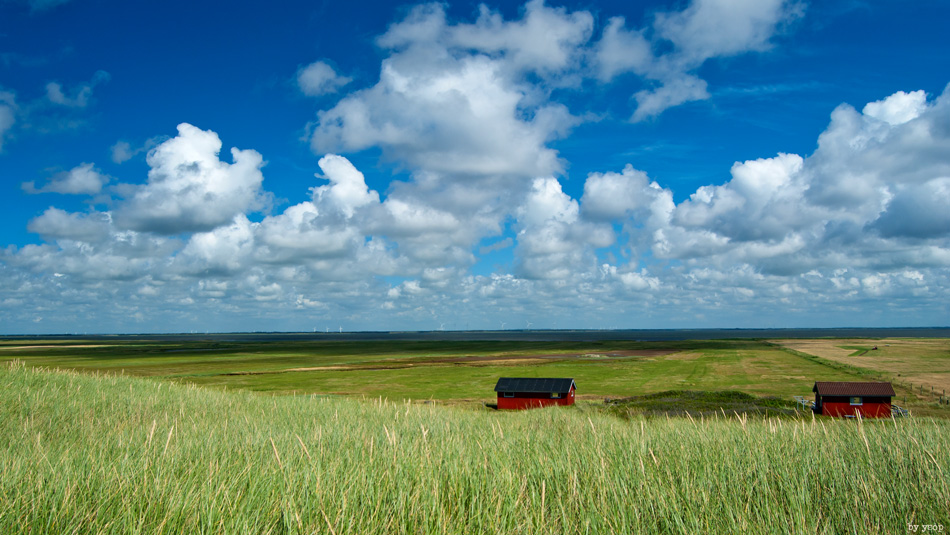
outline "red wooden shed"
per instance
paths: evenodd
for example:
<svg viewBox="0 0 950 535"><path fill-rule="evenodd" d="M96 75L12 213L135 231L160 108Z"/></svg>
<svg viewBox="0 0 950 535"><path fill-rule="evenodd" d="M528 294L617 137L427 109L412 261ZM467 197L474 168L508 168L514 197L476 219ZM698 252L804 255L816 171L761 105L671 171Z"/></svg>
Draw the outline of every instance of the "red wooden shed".
<svg viewBox="0 0 950 535"><path fill-rule="evenodd" d="M495 389L497 393L497 409L512 409L516 410L559 405L564 406L574 404L575 391L576 387L573 378L500 378L497 383Z"/></svg>
<svg viewBox="0 0 950 535"><path fill-rule="evenodd" d="M816 382L813 388L816 396L814 411L818 414L833 416L861 416L866 418L891 417L891 398L896 395L890 382Z"/></svg>

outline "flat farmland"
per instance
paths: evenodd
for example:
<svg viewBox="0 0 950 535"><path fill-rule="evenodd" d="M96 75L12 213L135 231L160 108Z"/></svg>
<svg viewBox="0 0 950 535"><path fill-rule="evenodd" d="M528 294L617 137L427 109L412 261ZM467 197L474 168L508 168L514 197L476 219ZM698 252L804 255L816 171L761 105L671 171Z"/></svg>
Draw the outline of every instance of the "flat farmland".
<svg viewBox="0 0 950 535"><path fill-rule="evenodd" d="M884 379L901 384L913 389L921 399L930 398L931 389L938 396L950 390L950 339L825 339L820 340L777 340L773 342L786 348L816 356L826 360L875 372ZM922 386L925 395L919 394Z"/></svg>
<svg viewBox="0 0 950 535"><path fill-rule="evenodd" d="M772 396L787 399L796 395L810 396L814 381L874 380L861 370L896 379L934 377L947 378L947 340L789 340L774 343L757 340L726 340L655 342L610 341L592 342L454 341L281 341L237 342L194 340L170 342L120 338L108 342L84 340L0 340L0 362L17 360L29 366L102 374L139 376L218 389L233 389L281 395L305 394L480 404L494 399L493 387L499 377L573 377L578 384L578 399L592 401L610 397L635 396L671 390L735 390L759 396ZM940 414L949 411L911 395L909 403ZM837 366L838 361L857 366L869 362L861 368ZM865 350L875 356L847 356ZM816 360L800 353L819 356Z"/></svg>

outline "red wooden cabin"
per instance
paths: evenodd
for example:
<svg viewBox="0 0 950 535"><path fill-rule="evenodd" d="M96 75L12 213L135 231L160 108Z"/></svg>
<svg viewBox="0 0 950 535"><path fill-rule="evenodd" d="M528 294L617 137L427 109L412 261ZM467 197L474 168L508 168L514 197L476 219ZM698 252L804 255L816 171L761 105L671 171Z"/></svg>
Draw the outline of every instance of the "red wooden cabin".
<svg viewBox="0 0 950 535"><path fill-rule="evenodd" d="M572 378L500 378L497 383L495 389L497 393L497 408L517 410L559 405L564 406L574 404L576 386Z"/></svg>
<svg viewBox="0 0 950 535"><path fill-rule="evenodd" d="M818 414L830 416L855 416L859 415L866 418L891 417L891 398L896 395L890 382L816 382L812 390L816 395L814 411Z"/></svg>

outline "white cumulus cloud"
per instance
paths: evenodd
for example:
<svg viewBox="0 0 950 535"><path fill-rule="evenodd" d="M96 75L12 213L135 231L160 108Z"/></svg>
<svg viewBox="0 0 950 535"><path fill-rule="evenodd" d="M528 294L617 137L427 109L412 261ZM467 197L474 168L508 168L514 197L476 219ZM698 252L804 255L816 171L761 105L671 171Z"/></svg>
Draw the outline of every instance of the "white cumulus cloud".
<svg viewBox="0 0 950 535"><path fill-rule="evenodd" d="M93 195L99 193L105 184L109 182L110 178L94 167L93 163L84 163L68 171L60 173L52 177L48 183L37 189L33 182L26 182L22 186L26 192L31 193L51 192L65 194L82 194Z"/></svg>
<svg viewBox="0 0 950 535"><path fill-rule="evenodd" d="M517 236L516 254L520 263L521 275L529 279L564 279L590 268L590 247L606 247L614 242L614 233L608 226L581 221L579 203L564 193L559 182L555 178L536 179L525 201L516 213L520 229Z"/></svg>
<svg viewBox="0 0 950 535"><path fill-rule="evenodd" d="M377 192L369 190L365 182L364 176L347 159L337 155L329 154L320 159L318 164L331 184L312 189L314 204L331 206L349 218L353 216L355 210L369 204L379 203L379 196Z"/></svg>
<svg viewBox="0 0 950 535"><path fill-rule="evenodd" d="M296 81L300 90L304 95L311 96L320 96L326 94L335 92L353 80L351 78L339 75L330 65L323 61L317 61L302 68L298 71Z"/></svg>
<svg viewBox="0 0 950 535"><path fill-rule="evenodd" d="M178 136L163 143L148 153L147 162L150 167L147 184L137 187L133 196L121 204L115 212L115 219L118 226L134 230L170 235L185 232L208 231L231 222L236 215L263 207L265 201L261 190L263 158L254 150L231 149L232 163L222 162L218 157L222 144L217 134L184 123L178 126Z"/></svg>
<svg viewBox="0 0 950 535"><path fill-rule="evenodd" d="M950 118L950 93L946 91L932 102L921 101L923 92L898 93L864 107L864 114L847 105L839 106L831 115L831 122L819 138L818 150L806 159L791 153L734 164L730 181L720 186L703 186L675 208L666 222L645 226L653 234L654 252L660 256L723 265L743 263L767 273L800 274L819 268L842 266L874 270L868 281L884 281L877 274L910 268L950 266L950 221L943 206L950 205L950 151L950 130L943 127ZM906 240L917 240L917 247L908 248ZM866 287L884 288L876 283Z"/></svg>
<svg viewBox="0 0 950 535"><path fill-rule="evenodd" d="M531 2L522 21L508 22L485 10L474 25L448 25L442 6L429 4L415 8L405 21L395 24L378 42L391 52L382 64L378 84L350 94L329 110L321 111L313 127L312 146L317 153L338 150L354 151L373 146L381 147L387 157L404 162L413 170L440 174L474 176L509 175L531 177L556 173L563 167L555 152L545 143L563 135L577 122L563 105L538 99L536 87L525 83L522 77L526 70L561 73L570 66L589 32L590 17L545 7L542 2ZM530 32L538 38L527 39L522 32Z"/></svg>
<svg viewBox="0 0 950 535"><path fill-rule="evenodd" d="M752 51L762 51L771 47L770 40L783 24L787 24L801 16L804 7L797 2L786 0L695 0L683 11L657 14L654 27L661 37L673 43L681 55L680 60L691 66L695 66L712 57L724 57Z"/></svg>
<svg viewBox="0 0 950 535"><path fill-rule="evenodd" d="M581 59L582 47L589 39L593 30L593 17L588 11L577 11L570 13L565 9L546 6L543 0L531 0L525 4L523 18L515 21L505 21L500 14L491 11L483 4L477 21L473 24L459 24L443 30L447 34L444 38L447 42L462 49L468 48L478 50L488 54L503 54L505 68L517 73L532 71L545 77L556 76L578 65Z"/></svg>
<svg viewBox="0 0 950 535"><path fill-rule="evenodd" d="M111 233L111 219L108 213L93 212L89 214L71 213L50 206L42 215L30 221L27 227L29 231L42 235L46 240L59 240L64 239L80 241L91 243L98 243L107 239Z"/></svg>
<svg viewBox="0 0 950 535"><path fill-rule="evenodd" d="M866 116L873 117L886 122L893 126L905 123L918 117L926 108L926 93L920 90L907 93L900 91L882 100L868 103L861 112Z"/></svg>

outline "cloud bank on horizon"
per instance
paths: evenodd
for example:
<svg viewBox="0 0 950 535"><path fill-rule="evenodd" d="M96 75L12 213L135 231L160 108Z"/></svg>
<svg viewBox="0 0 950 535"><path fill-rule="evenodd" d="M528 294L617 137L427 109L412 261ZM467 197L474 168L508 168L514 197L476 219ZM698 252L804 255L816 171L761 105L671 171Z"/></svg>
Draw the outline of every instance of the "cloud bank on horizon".
<svg viewBox="0 0 950 535"><path fill-rule="evenodd" d="M454 22L441 4L417 5L375 40L383 55L375 81L362 85L328 58L317 58L288 76L306 98L332 98L305 127L307 141L320 170L285 206L268 187L267 155L252 148L234 148L209 125L181 122L173 138L154 138L140 150L118 143L110 149L117 165L146 152L147 175L126 183L86 160L51 176L45 184L22 183L26 195L85 196L85 209L50 207L24 224L40 241L0 251L0 316L12 331L114 331L367 329L498 328L500 324L567 328L697 326L739 327L895 324L946 325L950 287L950 91L930 95L911 86L871 102L837 105L811 154L764 154L722 170L726 180L677 193L668 178L651 176L633 162L588 173L575 195L563 187L566 162L556 145L602 118L575 111L574 96L617 86L628 88L628 128L635 129L686 103L713 99L703 65L743 55L768 53L808 13L805 3L782 0L735 2L695 0L680 11L657 11L649 24L635 28L618 16L598 25L593 14L531 0L514 19L483 6L474 20ZM0 149L7 151L21 121L37 121L43 106L18 104L15 92L0 92ZM92 81L70 89L51 81L44 107L83 108L110 75L96 73ZM380 159L401 170L385 189L373 189L351 155L377 150ZM53 9L58 2L36 2L33 9ZM888 309L886 314L860 317L867 309Z"/></svg>

